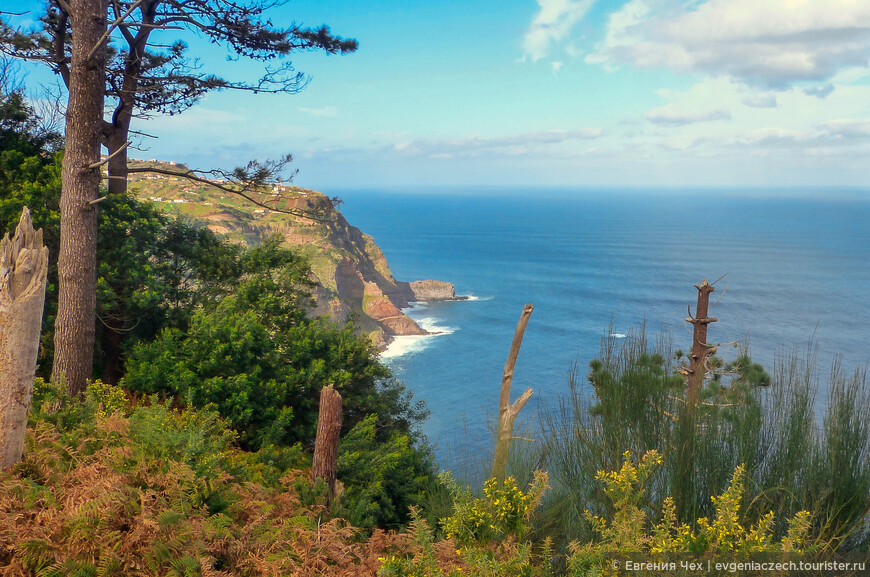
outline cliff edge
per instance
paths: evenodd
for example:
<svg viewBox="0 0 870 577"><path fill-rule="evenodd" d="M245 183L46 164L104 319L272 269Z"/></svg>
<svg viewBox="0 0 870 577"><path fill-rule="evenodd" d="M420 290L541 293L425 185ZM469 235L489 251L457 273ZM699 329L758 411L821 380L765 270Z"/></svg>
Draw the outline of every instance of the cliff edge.
<svg viewBox="0 0 870 577"><path fill-rule="evenodd" d="M280 234L288 244L298 247L308 257L319 285L315 296L317 307L313 314L329 316L337 322L344 322L352 316L363 329L371 334L375 343L383 348L393 336L429 334L401 310L415 302L428 301L459 300L451 283L434 280L424 280L408 282L397 281L391 272L385 256L372 237L349 224L343 214L332 208L324 195L311 191L301 191L306 194L304 207L300 201L299 208L315 208L323 211L327 218L317 220L300 217L287 217L283 222L268 225L268 232Z"/></svg>
<svg viewBox="0 0 870 577"><path fill-rule="evenodd" d="M429 334L400 310L420 301L459 300L451 283L436 280L398 281L394 278L383 253L371 237L348 223L343 214L334 208L325 195L315 191L281 185L274 187L275 195L282 199L282 209L297 208L317 211L322 215L316 219L294 216L254 206L228 193L172 177L131 175L130 189L142 200L148 200L167 212L186 215L202 222L210 229L237 242L255 244L270 235L279 234L287 244L298 248L309 260L318 286L314 295L317 304L312 314L316 316L326 315L339 324L353 318L362 330L371 334L373 341L382 349L395 336Z"/></svg>

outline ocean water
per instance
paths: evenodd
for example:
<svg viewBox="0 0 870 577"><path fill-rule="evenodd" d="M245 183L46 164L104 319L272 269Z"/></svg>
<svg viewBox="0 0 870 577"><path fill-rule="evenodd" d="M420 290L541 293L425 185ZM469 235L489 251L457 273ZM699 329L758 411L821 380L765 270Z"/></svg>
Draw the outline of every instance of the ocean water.
<svg viewBox="0 0 870 577"><path fill-rule="evenodd" d="M423 427L442 465L468 454L485 455L493 442L487 426L495 420L501 375L519 315L525 302L535 305L515 370L513 399L532 386L534 395L522 414L528 420L542 403L552 403L567 392L568 375L575 363L582 381L589 362L597 356L602 338L618 338L644 323L650 336L664 331L683 351L691 347L691 327L684 321L689 306L694 311L700 280L716 281L709 314L720 319L710 326L708 342L748 341L753 359L769 367L778 356L814 343L821 386L836 356L848 371L870 362L870 191L859 191L637 190L514 190L386 191L328 191L344 199L343 212L350 222L372 236L385 254L397 280L434 279L454 282L458 294L471 296L468 301L419 304L407 312L424 327L438 335L399 338L382 357L432 413ZM721 348L724 357L734 357L733 349Z"/></svg>

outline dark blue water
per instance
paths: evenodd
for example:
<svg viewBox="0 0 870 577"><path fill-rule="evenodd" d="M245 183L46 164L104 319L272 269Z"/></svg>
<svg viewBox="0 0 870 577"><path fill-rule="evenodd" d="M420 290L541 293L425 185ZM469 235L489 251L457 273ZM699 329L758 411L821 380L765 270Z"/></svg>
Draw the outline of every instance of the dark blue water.
<svg viewBox="0 0 870 577"><path fill-rule="evenodd" d="M523 304L535 304L516 369L512 396L517 397L529 385L535 393L524 413L530 416L541 401L552 401L567 391L567 375L576 360L582 377L612 322L613 333L625 333L645 322L649 333L667 332L677 348L690 349L692 329L683 321L698 296L693 284L722 277L712 295L710 315L721 319L710 327L709 343L749 339L753 358L770 367L776 356L812 341L818 346L818 365L822 383L836 354L850 370L870 359L870 192L852 191L842 196L819 192L816 198L790 198L786 191L763 199L748 191L665 192L661 191L576 192L548 190L438 194L335 191L345 201L342 210L350 222L372 236L385 253L395 277L403 281L430 278L454 282L458 294L473 295L475 300L419 306L408 312L430 329L445 331L439 336L401 339L385 358L397 375L429 406L432 415L424 427L441 462L449 462L449 445L460 438L473 452L489 450L490 437L484 421L494 420L503 366ZM723 347L725 358L734 353Z"/></svg>

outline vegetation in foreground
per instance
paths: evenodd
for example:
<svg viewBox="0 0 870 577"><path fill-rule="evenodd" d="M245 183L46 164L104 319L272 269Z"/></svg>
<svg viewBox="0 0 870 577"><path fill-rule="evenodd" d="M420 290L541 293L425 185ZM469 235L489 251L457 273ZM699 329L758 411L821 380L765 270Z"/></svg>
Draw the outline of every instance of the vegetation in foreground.
<svg viewBox="0 0 870 577"><path fill-rule="evenodd" d="M718 553L866 551L870 540L870 400L863 373L832 372L825 413L817 414L813 364L789 358L768 374L744 355L727 364L712 356L698 411L686 413L683 355L661 342L652 347L641 330L617 348L611 339L590 367L588 388L572 380L570 395L540 417L542 442L511 463L513 477L486 483L478 492L445 473L439 475L415 426L426 415L377 359L376 350L349 325L342 327L308 317L310 278L307 260L273 240L248 250L124 195L111 195L100 206L99 327L93 380L84 399L67 397L62 386L37 380L24 460L0 479L0 563L8 575L499 575L587 575L607 572L603 562L612 551ZM56 256L60 157L50 135L40 134L25 101L13 91L0 102L0 226L11 230L23 204L34 207L34 220ZM332 382L346 399L337 475L343 487L327 508L326 487L310 481L308 468L320 387ZM51 366L57 271L52 262L41 353L42 375Z"/></svg>

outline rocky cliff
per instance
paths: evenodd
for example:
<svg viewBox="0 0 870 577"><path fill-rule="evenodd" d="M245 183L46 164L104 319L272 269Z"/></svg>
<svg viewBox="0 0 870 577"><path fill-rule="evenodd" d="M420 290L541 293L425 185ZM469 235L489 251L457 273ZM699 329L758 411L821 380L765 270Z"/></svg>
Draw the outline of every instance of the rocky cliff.
<svg viewBox="0 0 870 577"><path fill-rule="evenodd" d="M331 208L325 196L306 190L305 204L299 203L298 207L321 209L325 216L317 220L300 217L289 218L267 226L268 232L280 234L287 243L299 247L308 257L319 285L316 296L317 308L314 314L326 314L339 323L353 316L363 329L370 333L377 344L384 346L393 336L408 335L422 335L428 333L400 310L410 306L412 302L442 300L459 300L451 283L432 280L407 282L397 281L390 270L385 256L372 237L349 224L340 212Z"/></svg>
<svg viewBox="0 0 870 577"><path fill-rule="evenodd" d="M235 196L201 185L195 185L176 178L136 176L131 179L130 189L142 199L151 201L168 212L190 216L203 222L212 230L238 242L255 243L269 235L278 234L290 245L297 247L308 257L317 283L315 315L325 315L342 324L352 317L383 348L393 336L428 334L401 310L418 301L459 300L451 283L433 280L402 282L393 277L384 254L371 237L350 224L338 210L334 209L326 196L314 191L285 186L276 187L275 194L282 198L282 208L298 208L317 211L321 215L316 219L289 215L246 204Z"/></svg>

